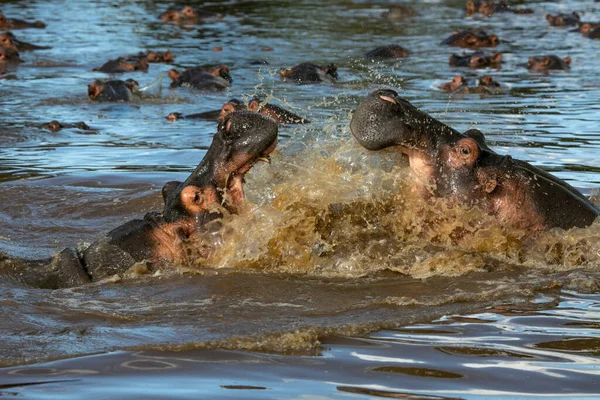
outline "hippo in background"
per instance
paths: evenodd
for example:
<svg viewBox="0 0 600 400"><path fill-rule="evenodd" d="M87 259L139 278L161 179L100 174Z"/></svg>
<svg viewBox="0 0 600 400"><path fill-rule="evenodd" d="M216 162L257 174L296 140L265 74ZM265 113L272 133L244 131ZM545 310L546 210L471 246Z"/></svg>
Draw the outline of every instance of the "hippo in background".
<svg viewBox="0 0 600 400"><path fill-rule="evenodd" d="M106 63L99 67L92 70L95 71L107 73L111 74L120 73L140 71L147 72L148 70L148 61L145 56L137 59L131 59L120 57L119 58L107 61Z"/></svg>
<svg viewBox="0 0 600 400"><path fill-rule="evenodd" d="M233 81L228 67L224 65L218 65L214 66L202 66L190 67L182 72L172 69L168 71L168 76L172 79L171 88L182 87L190 87L199 90L212 92L224 90L230 87Z"/></svg>
<svg viewBox="0 0 600 400"><path fill-rule="evenodd" d="M338 80L337 68L333 63L326 66L318 65L310 62L306 62L297 65L291 68L283 69L280 70L280 75L283 81L291 81L298 84L329 82L333 82Z"/></svg>
<svg viewBox="0 0 600 400"><path fill-rule="evenodd" d="M499 43L499 39L495 34L487 35L485 31L461 30L463 31L454 32L447 38L440 43L444 45L474 49L482 47L496 47Z"/></svg>
<svg viewBox="0 0 600 400"><path fill-rule="evenodd" d="M22 51L27 51L48 49L52 47L46 46L40 46L25 42L17 39L15 35L11 32L6 32L1 34L0 35L0 45L6 49L13 50L17 52Z"/></svg>
<svg viewBox="0 0 600 400"><path fill-rule="evenodd" d="M118 80L102 80L98 79L88 85L88 95L91 100L103 102L126 102L133 101L139 94L139 83L132 79L127 79L126 81Z"/></svg>
<svg viewBox="0 0 600 400"><path fill-rule="evenodd" d="M565 229L590 226L600 214L600 209L573 187L550 174L523 161L497 154L488 147L481 132L473 129L462 134L419 110L392 90L378 90L367 96L358 106L353 115L350 126L353 135L362 146L373 151L391 147L407 155L415 180L415 191L425 199L433 197L446 198L467 206L477 206L486 212L497 217L502 225L523 230L530 234L556 227Z"/></svg>
<svg viewBox="0 0 600 400"><path fill-rule="evenodd" d="M39 28L45 28L46 24L40 21L30 22L19 19L10 18L6 18L4 14L0 13L0 29L16 29Z"/></svg>
<svg viewBox="0 0 600 400"><path fill-rule="evenodd" d="M498 82L494 80L492 76L488 75L484 75L477 79L475 85L470 85L468 81L465 77L459 75L454 77L452 81L445 83L440 86L441 89L449 93L455 94L459 93L464 94L491 94L496 93L501 86Z"/></svg>
<svg viewBox="0 0 600 400"><path fill-rule="evenodd" d="M160 19L166 22L170 22L183 25L188 24L197 24L201 22L205 19L214 17L221 18L221 15L207 11L202 10L194 8L188 5L182 7L170 8L159 16L159 20Z"/></svg>
<svg viewBox="0 0 600 400"><path fill-rule="evenodd" d="M555 55L547 55L545 56L529 57L526 67L530 70L541 72L547 72L550 70L569 70L572 59L568 56L561 59L561 58Z"/></svg>
<svg viewBox="0 0 600 400"><path fill-rule="evenodd" d="M551 26L560 27L573 26L577 26L581 23L579 14L575 12L570 13L572 14L559 14L554 16L549 14L545 15L547 20Z"/></svg>
<svg viewBox="0 0 600 400"><path fill-rule="evenodd" d="M149 212L143 218L130 221L110 231L105 236L81 251L68 248L46 260L32 261L4 258L0 257L0 275L8 276L27 285L43 288L59 288L76 286L126 272L133 266L140 263L151 270L163 264L186 260L186 244L194 233L204 231L208 222L221 218L224 210L235 215L240 202L244 199L243 183L245 175L257 161L268 161L269 154L275 149L277 142L277 124L270 119L251 111L240 111L229 114L220 124L211 144L202 161L184 182L173 181L165 184L162 190L164 208L162 212Z"/></svg>
<svg viewBox="0 0 600 400"><path fill-rule="evenodd" d="M462 67L477 68L484 68L489 67L500 68L500 64L502 61L502 53L498 52L491 55L486 55L484 52L478 51L470 54L462 55L452 54L449 58L449 65L452 66Z"/></svg>
<svg viewBox="0 0 600 400"><path fill-rule="evenodd" d="M504 1L495 2L487 1L476 1L468 0L465 7L466 15L469 16L478 13L488 17L496 13L505 12L509 12L517 14L529 14L533 13L533 10L528 8L515 8L510 5Z"/></svg>
<svg viewBox="0 0 600 400"><path fill-rule="evenodd" d="M23 61L20 57L18 51L17 51L13 49L9 49L2 47L0 47L0 65L2 64L6 64L11 63L11 64L24 62Z"/></svg>
<svg viewBox="0 0 600 400"><path fill-rule="evenodd" d="M300 116L274 104L263 102L257 97L253 97L247 105L242 101L238 99L231 99L227 102L218 110L213 110L195 114L184 115L180 113L171 113L165 118L170 121L175 121L179 119L197 119L214 120L221 122L231 112L243 110L249 110L257 112L268 117L281 124L303 124L311 122Z"/></svg>
<svg viewBox="0 0 600 400"><path fill-rule="evenodd" d="M364 58L371 60L383 60L403 58L409 56L409 51L403 47L398 45L387 45L385 46L380 46L364 54Z"/></svg>

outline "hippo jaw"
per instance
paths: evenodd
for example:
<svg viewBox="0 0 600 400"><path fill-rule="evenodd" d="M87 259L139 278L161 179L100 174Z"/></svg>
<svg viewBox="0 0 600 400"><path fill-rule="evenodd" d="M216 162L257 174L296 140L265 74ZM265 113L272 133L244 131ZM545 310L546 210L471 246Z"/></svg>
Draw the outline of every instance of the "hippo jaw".
<svg viewBox="0 0 600 400"><path fill-rule="evenodd" d="M410 166L415 176L418 190L424 193L435 191L436 176L439 175L438 156L439 150L442 145L462 137L460 133L452 129L419 110L392 90L383 89L372 93L360 103L352 117L350 127L353 135L361 145L369 150L375 151L391 147L408 156Z"/></svg>
<svg viewBox="0 0 600 400"><path fill-rule="evenodd" d="M277 124L268 118L250 111L236 111L226 116L220 125L211 145L202 161L184 183L172 183L163 193L165 204L163 214L167 222L175 222L182 219L195 220L197 227L205 221L219 216L223 207L232 213L236 213L238 204L244 199L243 184L245 175L257 161L268 161L269 154L275 149L277 141Z"/></svg>

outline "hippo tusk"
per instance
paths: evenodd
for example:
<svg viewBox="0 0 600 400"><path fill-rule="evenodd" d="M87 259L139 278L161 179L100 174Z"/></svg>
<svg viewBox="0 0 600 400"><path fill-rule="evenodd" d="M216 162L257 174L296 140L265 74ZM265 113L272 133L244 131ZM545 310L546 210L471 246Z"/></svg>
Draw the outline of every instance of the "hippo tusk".
<svg viewBox="0 0 600 400"><path fill-rule="evenodd" d="M267 157L260 157L256 159L256 163L257 162L259 161L264 162L268 164L271 164L271 160L269 156L265 156Z"/></svg>

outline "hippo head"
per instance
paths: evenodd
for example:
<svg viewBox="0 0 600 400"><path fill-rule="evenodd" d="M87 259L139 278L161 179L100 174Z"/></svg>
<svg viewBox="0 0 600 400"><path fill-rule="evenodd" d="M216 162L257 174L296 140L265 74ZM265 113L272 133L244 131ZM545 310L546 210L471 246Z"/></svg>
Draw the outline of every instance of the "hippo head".
<svg viewBox="0 0 600 400"><path fill-rule="evenodd" d="M366 97L358 106L351 120L350 127L353 135L361 145L370 150L378 150L391 147L407 155L415 180L415 190L426 198L433 196L447 198L464 205L476 205L491 214L496 215L501 223L531 232L553 227L570 228L575 226L582 227L591 224L599 214L598 208L574 188L563 181L525 162L497 154L488 147L482 132L473 129L460 133L419 110L392 90L378 90Z"/></svg>
<svg viewBox="0 0 600 400"><path fill-rule="evenodd" d="M236 206L244 199L243 186L243 177L256 161L268 161L267 157L276 147L278 130L276 123L260 114L248 111L237 111L229 114L220 122L212 143L203 160L189 177L183 182L169 182L163 189L163 194L165 205L162 217L168 222L174 222L183 219L192 219L198 223L202 223L214 210L214 205L222 205L231 212L236 213Z"/></svg>

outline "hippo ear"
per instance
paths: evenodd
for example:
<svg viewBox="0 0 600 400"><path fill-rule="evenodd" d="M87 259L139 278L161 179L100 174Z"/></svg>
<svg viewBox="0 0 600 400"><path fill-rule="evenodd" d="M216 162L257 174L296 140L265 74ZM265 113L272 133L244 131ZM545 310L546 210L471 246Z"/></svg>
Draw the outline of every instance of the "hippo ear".
<svg viewBox="0 0 600 400"><path fill-rule="evenodd" d="M500 52L496 52L492 57L492 62L495 63L500 63L502 60L502 53Z"/></svg>
<svg viewBox="0 0 600 400"><path fill-rule="evenodd" d="M466 137L461 139L454 144L450 152L448 164L457 169L464 167L471 169L475 166L480 154L480 147L476 140L470 137Z"/></svg>
<svg viewBox="0 0 600 400"><path fill-rule="evenodd" d="M566 56L568 57L563 58L563 60L566 64L570 65L572 60L570 56Z"/></svg>
<svg viewBox="0 0 600 400"><path fill-rule="evenodd" d="M176 189L183 183L179 181L169 181L162 186L161 193L163 198L163 202L166 204L167 203L167 199L171 197L175 194Z"/></svg>
<svg viewBox="0 0 600 400"><path fill-rule="evenodd" d="M547 21L551 23L553 23L554 19L554 17L552 15L548 14L546 16Z"/></svg>
<svg viewBox="0 0 600 400"><path fill-rule="evenodd" d="M252 111L258 112L260 108L260 102L256 97L249 101L248 108L251 112Z"/></svg>
<svg viewBox="0 0 600 400"><path fill-rule="evenodd" d="M170 69L168 72L168 74L169 78L173 80L177 80L181 74L180 72L175 69Z"/></svg>
<svg viewBox="0 0 600 400"><path fill-rule="evenodd" d="M100 81L97 80L88 85L88 96L92 99L93 99L97 98L99 94L103 91L104 87L104 84Z"/></svg>
<svg viewBox="0 0 600 400"><path fill-rule="evenodd" d="M183 188L180 194L181 202L184 208L189 215L200 215L201 212L209 210L213 204L218 204L218 197L215 188L207 188L203 189L197 186L191 185Z"/></svg>

